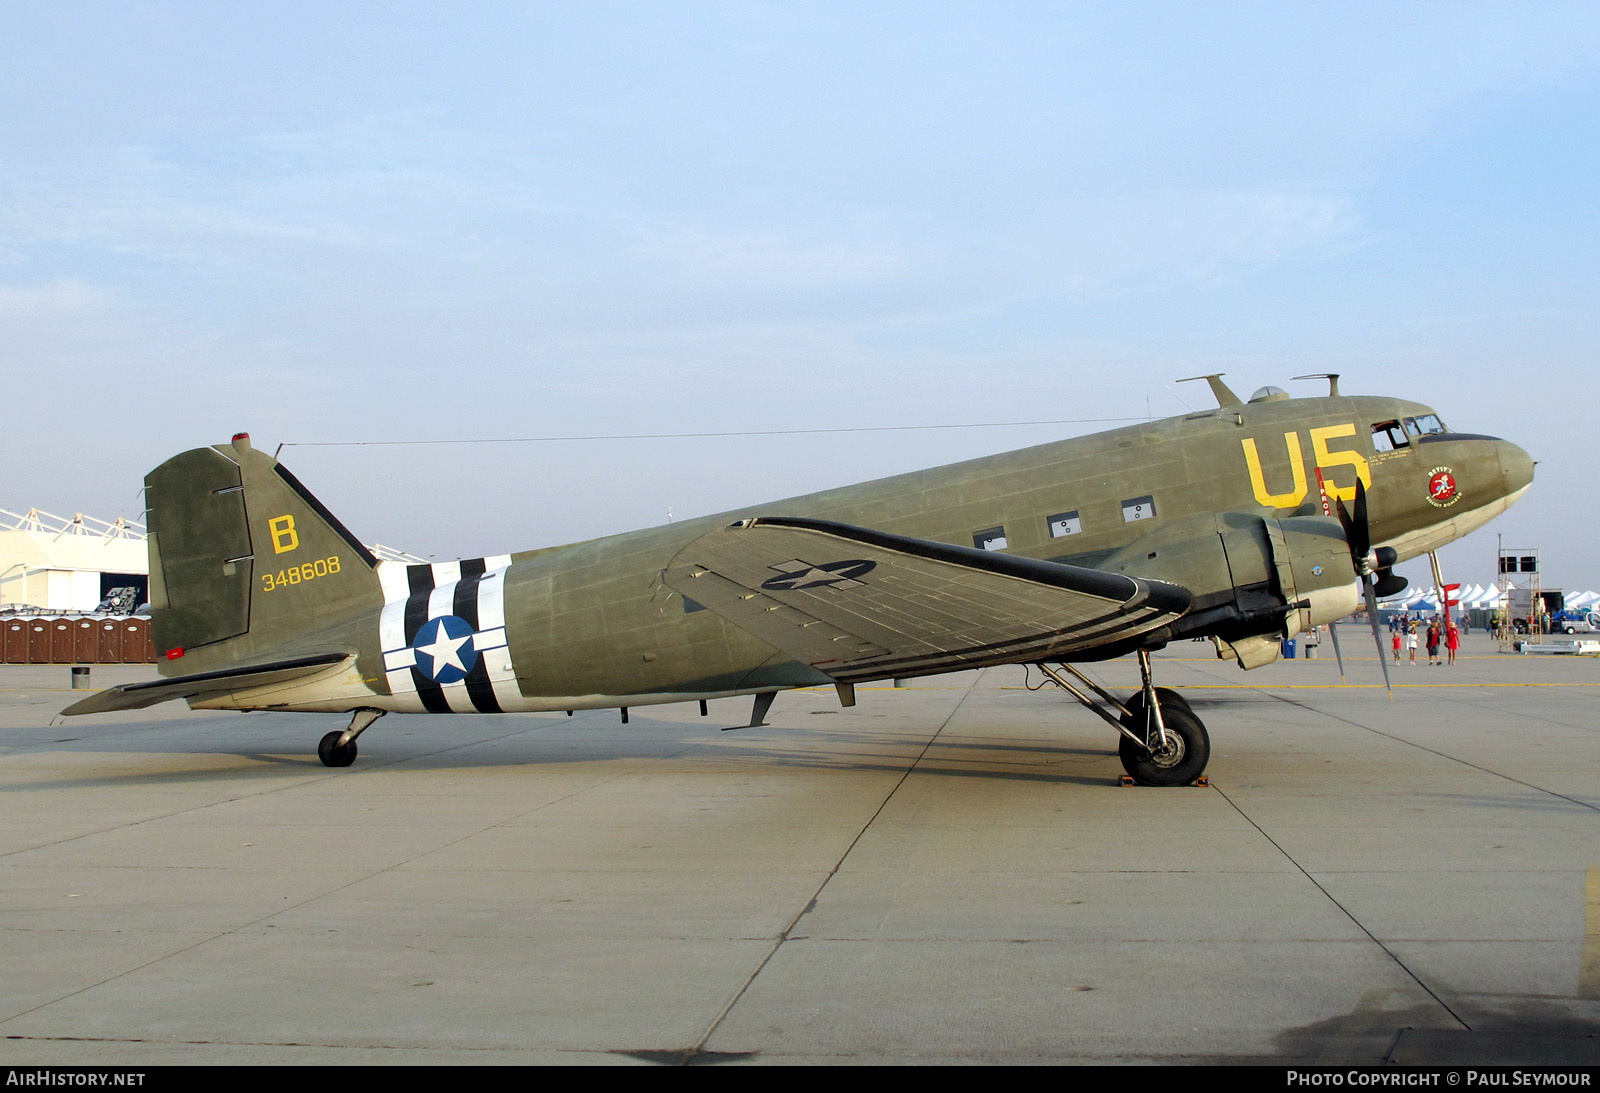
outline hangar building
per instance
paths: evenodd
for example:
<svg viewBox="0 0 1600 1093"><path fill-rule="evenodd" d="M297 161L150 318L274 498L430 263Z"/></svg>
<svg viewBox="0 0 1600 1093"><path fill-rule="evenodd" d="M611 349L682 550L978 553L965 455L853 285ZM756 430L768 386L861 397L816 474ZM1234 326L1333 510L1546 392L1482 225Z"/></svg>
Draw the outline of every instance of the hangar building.
<svg viewBox="0 0 1600 1093"><path fill-rule="evenodd" d="M79 514L69 519L33 509L22 515L0 508L0 611L70 615L92 613L119 589L135 589L109 608L114 614L129 614L148 599L148 563L145 527L120 517L112 524Z"/></svg>

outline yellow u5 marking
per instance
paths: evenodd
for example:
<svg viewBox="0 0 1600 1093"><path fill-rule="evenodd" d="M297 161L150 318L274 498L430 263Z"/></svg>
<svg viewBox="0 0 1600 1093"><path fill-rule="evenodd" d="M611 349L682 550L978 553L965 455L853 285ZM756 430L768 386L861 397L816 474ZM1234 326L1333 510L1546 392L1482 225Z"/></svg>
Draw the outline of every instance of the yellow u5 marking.
<svg viewBox="0 0 1600 1093"><path fill-rule="evenodd" d="M1307 481L1303 457L1298 434L1292 430L1283 434L1288 450L1293 480L1291 492L1283 494L1272 494L1268 492L1255 438L1242 438L1242 444L1255 498L1259 504L1277 508L1294 508L1302 502L1307 492Z"/></svg>
<svg viewBox="0 0 1600 1093"><path fill-rule="evenodd" d="M298 546L299 542L294 519L292 515L284 515L273 518L269 521L269 529L272 537L274 553L283 553L295 550Z"/></svg>
<svg viewBox="0 0 1600 1093"><path fill-rule="evenodd" d="M1293 430L1284 433L1292 481L1290 492L1271 494L1266 483L1257 444L1254 438L1242 438L1241 443L1255 499L1260 505L1277 508L1295 508L1304 500L1307 492L1307 476L1299 434ZM1325 470L1345 466L1353 468L1356 477L1367 487L1372 486L1369 462L1358 452L1349 450L1330 450L1327 443L1332 439L1357 436L1357 431L1353 423L1309 429L1316 466ZM1337 486L1330 481L1325 482L1330 499L1354 500L1355 484L1344 487Z"/></svg>

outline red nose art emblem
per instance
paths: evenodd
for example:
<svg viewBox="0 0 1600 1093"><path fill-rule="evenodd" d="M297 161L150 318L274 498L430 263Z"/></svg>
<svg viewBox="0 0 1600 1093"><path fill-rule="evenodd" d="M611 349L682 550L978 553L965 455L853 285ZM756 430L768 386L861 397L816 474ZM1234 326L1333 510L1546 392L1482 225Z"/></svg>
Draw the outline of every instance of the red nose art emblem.
<svg viewBox="0 0 1600 1093"><path fill-rule="evenodd" d="M1458 488L1456 476L1451 468L1445 467L1433 468L1429 481L1428 499L1431 504L1437 507L1448 507L1458 500Z"/></svg>

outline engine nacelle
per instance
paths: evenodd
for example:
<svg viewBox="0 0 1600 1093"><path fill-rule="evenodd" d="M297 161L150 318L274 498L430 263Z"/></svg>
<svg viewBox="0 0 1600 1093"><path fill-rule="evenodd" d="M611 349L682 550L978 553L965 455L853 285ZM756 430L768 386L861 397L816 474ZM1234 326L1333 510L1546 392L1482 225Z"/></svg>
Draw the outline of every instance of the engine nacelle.
<svg viewBox="0 0 1600 1093"><path fill-rule="evenodd" d="M1329 517L1301 516L1278 519L1237 512L1196 517L1170 524L1108 557L1100 567L1134 576L1158 578L1185 586L1195 596L1193 609L1170 628L1170 637L1209 636L1222 641L1245 668L1276 660L1278 640L1351 615L1362 604L1362 588L1351 563L1348 542L1338 521Z"/></svg>
<svg viewBox="0 0 1600 1093"><path fill-rule="evenodd" d="M1287 603L1298 609L1285 620L1287 636L1348 617L1361 607L1363 600L1362 585L1351 564L1347 539L1337 521L1330 518L1301 516L1279 520L1263 519Z"/></svg>

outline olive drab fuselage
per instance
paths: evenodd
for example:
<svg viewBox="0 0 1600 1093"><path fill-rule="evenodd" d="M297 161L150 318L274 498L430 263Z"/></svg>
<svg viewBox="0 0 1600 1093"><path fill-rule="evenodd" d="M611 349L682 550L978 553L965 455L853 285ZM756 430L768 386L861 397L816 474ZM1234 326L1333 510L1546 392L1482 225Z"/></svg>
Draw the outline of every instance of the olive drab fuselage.
<svg viewBox="0 0 1600 1093"><path fill-rule="evenodd" d="M159 469L151 474L152 576L158 646L179 652L162 670L176 676L296 652L356 653L340 672L195 703L232 708L485 712L639 705L828 683L826 674L790 658L667 586L662 572L681 548L714 529L750 517L801 517L1174 582L1193 593L1195 605L1186 618L1142 641L1148 647L1179 636L1213 636L1231 642L1276 635L1354 611L1356 582L1333 509L1364 485L1373 544L1392 545L1402 559L1433 550L1491 520L1528 487L1533 465L1522 450L1500 439L1430 429L1437 420L1426 406L1389 398L1356 396L1292 399L1280 397L1150 422L588 542L433 565L378 562L272 459L237 445L198 450L222 457L202 469L219 484L198 501L181 496ZM223 554L208 553L180 527L203 505L240 522ZM216 586L197 598L184 591L202 576Z"/></svg>

